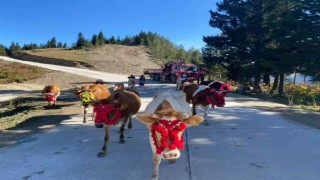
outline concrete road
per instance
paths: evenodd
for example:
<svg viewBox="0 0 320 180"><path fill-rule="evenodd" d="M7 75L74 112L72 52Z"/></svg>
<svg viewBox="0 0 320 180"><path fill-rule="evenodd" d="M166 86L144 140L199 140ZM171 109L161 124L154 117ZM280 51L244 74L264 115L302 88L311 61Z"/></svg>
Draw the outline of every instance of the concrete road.
<svg viewBox="0 0 320 180"><path fill-rule="evenodd" d="M209 114L209 126L190 127L185 133L186 145L179 160L174 165L162 160L160 167L160 180L167 180L306 180L320 180L320 130L305 127L282 118L279 114L270 111L262 111L252 108L243 106L239 103L234 102L231 97L227 97L225 107L212 109ZM21 139L16 145L0 149L0 169L1 179L7 180L24 179L64 179L85 180L89 179L126 180L139 180L150 179L152 168L152 159L150 146L148 140L148 133L144 125L133 119L133 129L125 131L127 144L118 144L119 136L118 127L112 127L108 156L98 159L97 154L102 146L104 133L102 129L96 129L91 121L86 124L82 124L82 114L78 114L62 122L61 125L45 133L37 134L25 139ZM143 104L140 110L142 112L157 90L174 89L174 84L147 84L147 86L140 90ZM203 113L202 109L198 109L199 114Z"/></svg>

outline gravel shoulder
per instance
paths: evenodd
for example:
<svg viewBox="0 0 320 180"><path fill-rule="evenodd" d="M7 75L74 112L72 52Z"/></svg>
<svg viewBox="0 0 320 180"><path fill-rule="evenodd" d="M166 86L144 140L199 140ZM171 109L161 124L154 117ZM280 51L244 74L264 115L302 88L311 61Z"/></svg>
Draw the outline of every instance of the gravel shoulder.
<svg viewBox="0 0 320 180"><path fill-rule="evenodd" d="M294 108L283 104L275 103L268 101L264 101L259 99L241 95L240 94L230 93L228 96L231 100L240 103L245 107L250 107L264 111L270 111L279 113L282 116L289 121L296 123L298 125L302 125L307 127L320 129L320 113L304 110Z"/></svg>

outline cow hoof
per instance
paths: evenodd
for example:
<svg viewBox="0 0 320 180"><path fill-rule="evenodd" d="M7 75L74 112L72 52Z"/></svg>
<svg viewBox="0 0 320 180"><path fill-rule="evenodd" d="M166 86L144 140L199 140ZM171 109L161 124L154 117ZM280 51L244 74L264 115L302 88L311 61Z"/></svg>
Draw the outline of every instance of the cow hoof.
<svg viewBox="0 0 320 180"><path fill-rule="evenodd" d="M158 180L160 178L156 175L152 175L151 178L153 180Z"/></svg>
<svg viewBox="0 0 320 180"><path fill-rule="evenodd" d="M103 128L103 124L95 124L95 127L98 128Z"/></svg>
<svg viewBox="0 0 320 180"><path fill-rule="evenodd" d="M173 160L168 160L169 164L174 164L175 163L175 159L171 159Z"/></svg>
<svg viewBox="0 0 320 180"><path fill-rule="evenodd" d="M105 152L99 152L97 156L97 157L102 158L100 157L104 157L108 154Z"/></svg>
<svg viewBox="0 0 320 180"><path fill-rule="evenodd" d="M126 141L124 139L120 139L119 142L120 144L124 144Z"/></svg>

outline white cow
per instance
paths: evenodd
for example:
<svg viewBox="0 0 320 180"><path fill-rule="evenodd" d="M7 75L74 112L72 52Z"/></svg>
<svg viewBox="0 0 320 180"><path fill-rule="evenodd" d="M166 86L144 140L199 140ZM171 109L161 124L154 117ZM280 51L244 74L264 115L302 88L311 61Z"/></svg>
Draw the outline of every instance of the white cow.
<svg viewBox="0 0 320 180"><path fill-rule="evenodd" d="M147 125L150 133L150 144L152 149L153 157L153 170L152 179L159 179L159 167L161 159L174 160L180 157L180 149L183 149L184 147L183 133L187 125L197 126L203 121L203 117L195 115L190 117L192 113L188 103L184 100L186 99L184 92L170 91L165 91L156 93L152 101L148 105L145 110L144 114L138 114L136 117L138 120Z"/></svg>

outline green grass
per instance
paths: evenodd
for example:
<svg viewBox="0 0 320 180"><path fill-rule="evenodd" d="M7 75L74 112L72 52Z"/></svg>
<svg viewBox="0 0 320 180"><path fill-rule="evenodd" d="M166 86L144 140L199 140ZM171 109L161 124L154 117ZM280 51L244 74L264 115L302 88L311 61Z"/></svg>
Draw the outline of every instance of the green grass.
<svg viewBox="0 0 320 180"><path fill-rule="evenodd" d="M8 129L9 128L14 127L18 124L24 121L24 120L37 114L39 111L32 106L16 106L18 107L13 107L5 109L0 109L0 130Z"/></svg>
<svg viewBox="0 0 320 180"><path fill-rule="evenodd" d="M249 92L249 93L242 94L250 97L257 98L263 100L272 102L287 105L289 105L289 102L287 97L281 97L277 95L273 95L271 96L267 94L261 93L253 93ZM320 106L308 105L297 104L292 106L298 109L310 110L311 111L320 112Z"/></svg>

